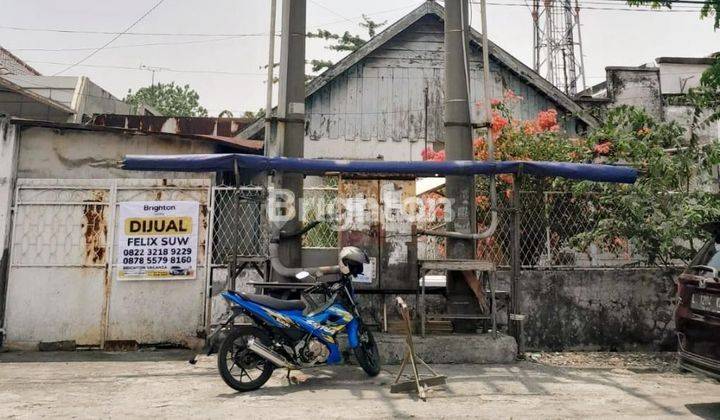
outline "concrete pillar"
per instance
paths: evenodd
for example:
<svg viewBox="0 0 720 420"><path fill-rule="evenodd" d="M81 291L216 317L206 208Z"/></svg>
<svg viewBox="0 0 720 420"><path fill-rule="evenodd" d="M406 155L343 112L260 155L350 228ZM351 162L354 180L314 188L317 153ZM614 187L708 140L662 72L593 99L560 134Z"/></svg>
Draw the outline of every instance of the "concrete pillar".
<svg viewBox="0 0 720 420"><path fill-rule="evenodd" d="M467 77L467 58L465 52L469 49L468 0L446 0L445 5L446 12L445 27L445 124L446 156L447 160L473 160L472 133L469 105ZM474 176L447 176L446 181L446 194L452 201L453 220L448 227L449 231L474 234L476 230ZM479 305L473 293L459 272L449 272L447 282L449 305L448 312L459 314L478 314ZM475 259L475 240L455 239L447 238L447 258L452 259ZM477 322L470 321L453 321L456 332L475 332Z"/></svg>
<svg viewBox="0 0 720 420"><path fill-rule="evenodd" d="M8 277L10 239L12 222L12 210L14 203L14 198L16 179L17 159L19 144L18 140L19 132L9 119L0 119L0 334L4 335L4 323L6 295Z"/></svg>
<svg viewBox="0 0 720 420"><path fill-rule="evenodd" d="M306 0L283 0L282 5L282 30L279 79L279 95L277 128L278 150L268 150L269 156L304 157L305 79L305 48L306 26ZM299 202L303 193L303 174L282 174L275 186L292 191L295 197L295 217L285 226L285 230L290 232L298 230L301 224ZM281 240L279 250L280 259L287 267L301 267L301 238Z"/></svg>

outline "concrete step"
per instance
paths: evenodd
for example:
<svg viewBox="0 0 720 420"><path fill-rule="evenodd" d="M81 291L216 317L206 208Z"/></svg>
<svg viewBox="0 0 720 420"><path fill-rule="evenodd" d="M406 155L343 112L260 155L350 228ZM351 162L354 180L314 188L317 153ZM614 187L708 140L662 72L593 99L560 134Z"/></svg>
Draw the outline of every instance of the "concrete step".
<svg viewBox="0 0 720 420"><path fill-rule="evenodd" d="M460 363L481 364L506 364L514 362L517 354L517 343L513 337L499 333L496 339L493 334L450 334L446 335L427 336L423 339L419 336L413 336L416 354L429 364L456 364ZM378 343L379 352L383 363L390 365L401 363L405 350L405 335L391 334L373 333Z"/></svg>

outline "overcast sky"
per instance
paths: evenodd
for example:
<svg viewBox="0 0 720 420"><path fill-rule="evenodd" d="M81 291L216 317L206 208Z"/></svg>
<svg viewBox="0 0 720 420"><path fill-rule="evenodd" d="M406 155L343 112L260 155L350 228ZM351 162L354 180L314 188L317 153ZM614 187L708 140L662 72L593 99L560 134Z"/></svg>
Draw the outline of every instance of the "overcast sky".
<svg viewBox="0 0 720 420"><path fill-rule="evenodd" d="M131 32L169 34L164 36L124 35L81 65L68 70L64 75L84 75L121 99L130 90L151 84L151 72L138 69L144 66L160 68L156 73L156 81L189 84L199 92L201 103L214 115L227 108L237 114L264 106L265 87L262 67L267 61L267 38L270 0L166 0L135 26ZM28 29L120 32L148 11L158 0L99 1L95 0L0 0L0 43L44 74L50 75L83 58L112 39L114 34L63 33ZM711 19L701 20L695 5L678 6L688 10L669 12L608 11L599 9L625 7L622 3L605 0L580 0L587 80L593 84L604 80L604 67L614 65L636 65L649 62L659 56L705 56L720 49L720 32L713 31ZM422 0L308 0L308 29L324 28L334 31L360 33L362 29L357 26L361 14L368 14L378 21L394 22L420 4ZM497 44L531 66L532 33L531 16L523 0L488 0L489 36ZM308 40L307 58L338 59L343 56L327 50L320 40ZM479 27L479 5L474 7L473 27Z"/></svg>

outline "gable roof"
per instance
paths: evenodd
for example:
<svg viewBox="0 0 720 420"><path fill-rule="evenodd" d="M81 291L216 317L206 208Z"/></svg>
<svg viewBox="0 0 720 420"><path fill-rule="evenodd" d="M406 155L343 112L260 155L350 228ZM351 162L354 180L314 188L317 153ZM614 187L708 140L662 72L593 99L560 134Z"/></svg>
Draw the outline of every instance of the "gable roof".
<svg viewBox="0 0 720 420"><path fill-rule="evenodd" d="M353 66L358 63L425 16L434 16L444 22L446 9L434 1L426 1L421 5L374 37L357 50L342 59L310 82L306 89L306 99L312 95ZM596 120L587 113L587 111L556 87L533 70L491 41L488 41L490 56L530 85L534 87L586 123L592 126L597 124ZM239 134L243 137L248 138L260 132L264 127L264 118L260 118ZM482 36L479 32L471 28L470 40L476 47L481 47Z"/></svg>
<svg viewBox="0 0 720 420"><path fill-rule="evenodd" d="M33 68L16 56L6 49L0 46L0 75L7 74L31 75L37 76L41 75L38 71Z"/></svg>

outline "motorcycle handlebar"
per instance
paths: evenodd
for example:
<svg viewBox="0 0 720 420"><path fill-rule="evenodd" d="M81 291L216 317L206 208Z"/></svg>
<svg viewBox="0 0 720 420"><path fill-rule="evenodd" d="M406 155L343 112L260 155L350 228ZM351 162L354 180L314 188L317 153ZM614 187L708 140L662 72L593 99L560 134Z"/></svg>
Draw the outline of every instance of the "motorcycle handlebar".
<svg viewBox="0 0 720 420"><path fill-rule="evenodd" d="M329 289L336 284L344 282L345 280L344 276L341 276L341 277L335 280L331 280L322 282L318 282L318 283L314 285L309 287L302 292L305 293L315 290L313 289L320 289L322 288Z"/></svg>
<svg viewBox="0 0 720 420"><path fill-rule="evenodd" d="M280 231L278 235L280 239L289 239L301 236L305 234L316 227L323 222L315 220L307 224L301 229L294 232L288 233L289 232Z"/></svg>

